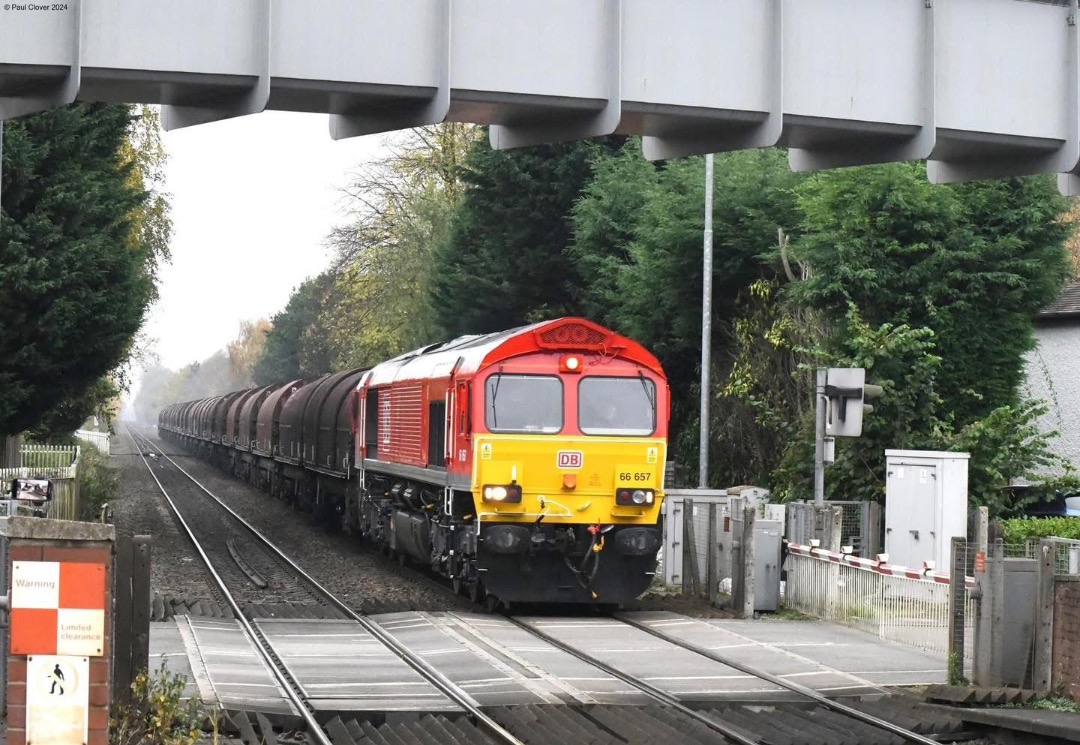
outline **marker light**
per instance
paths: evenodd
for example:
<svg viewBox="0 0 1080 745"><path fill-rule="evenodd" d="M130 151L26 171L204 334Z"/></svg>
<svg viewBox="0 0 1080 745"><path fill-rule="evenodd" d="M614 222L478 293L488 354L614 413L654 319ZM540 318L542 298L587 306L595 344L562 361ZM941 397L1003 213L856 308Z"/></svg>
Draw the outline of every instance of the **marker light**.
<svg viewBox="0 0 1080 745"><path fill-rule="evenodd" d="M633 506L644 506L654 504L655 495L653 490L631 489L619 489L616 494L616 502L618 505Z"/></svg>
<svg viewBox="0 0 1080 745"><path fill-rule="evenodd" d="M508 485L485 485L482 490L483 500L487 502L518 503L522 502L522 490L520 485L514 484Z"/></svg>
<svg viewBox="0 0 1080 745"><path fill-rule="evenodd" d="M570 373L581 373L583 366L583 361L581 357L577 355L564 355L560 360L560 371Z"/></svg>

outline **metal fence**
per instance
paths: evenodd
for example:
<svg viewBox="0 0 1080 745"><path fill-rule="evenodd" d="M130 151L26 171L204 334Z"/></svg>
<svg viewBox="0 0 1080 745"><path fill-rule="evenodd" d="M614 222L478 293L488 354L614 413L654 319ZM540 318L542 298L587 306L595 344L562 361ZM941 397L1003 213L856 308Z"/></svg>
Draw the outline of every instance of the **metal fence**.
<svg viewBox="0 0 1080 745"><path fill-rule="evenodd" d="M867 501L825 501L823 508L841 508L840 545L832 547L835 551L841 546L850 546L857 557L872 558L881 551L882 515L880 504ZM786 538L792 543L809 546L814 539L822 541L822 545L828 545L827 526L823 523L825 513L813 503L800 501L787 504Z"/></svg>
<svg viewBox="0 0 1080 745"><path fill-rule="evenodd" d="M1054 575L1080 575L1080 540L1068 539L1053 537L1054 553ZM1040 539L1035 538L1019 544L1004 544L1004 557L1009 558L1027 558L1034 559L1039 557L1039 551Z"/></svg>
<svg viewBox="0 0 1080 745"><path fill-rule="evenodd" d="M726 555L720 541L728 511L729 497L726 490L672 489L666 493L664 507L664 548L661 558L661 569L658 573L667 587L687 587L695 594L704 589L708 595L710 582L730 576L730 557Z"/></svg>
<svg viewBox="0 0 1080 745"><path fill-rule="evenodd" d="M786 605L803 613L849 626L876 635L880 638L947 655L949 648L950 585L940 579L914 578L901 574L887 574L874 569L791 552L787 557ZM965 588L965 664L969 665L973 657L974 602L970 588Z"/></svg>
<svg viewBox="0 0 1080 745"><path fill-rule="evenodd" d="M78 439L86 442L96 447L98 451L105 455L110 455L110 433L90 430L76 430L75 435Z"/></svg>

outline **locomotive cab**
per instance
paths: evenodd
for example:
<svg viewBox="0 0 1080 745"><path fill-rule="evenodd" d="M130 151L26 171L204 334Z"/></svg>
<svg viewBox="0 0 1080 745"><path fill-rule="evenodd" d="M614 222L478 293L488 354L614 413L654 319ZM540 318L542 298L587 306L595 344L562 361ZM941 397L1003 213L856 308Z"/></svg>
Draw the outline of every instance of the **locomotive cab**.
<svg viewBox="0 0 1080 745"><path fill-rule="evenodd" d="M666 412L666 388L655 373L630 360L582 354L556 356L539 351L507 363L483 377L483 429L476 433L473 493L478 519L477 565L486 588L504 601L587 602L624 602L641 594L649 585L661 539L659 526L666 445L660 411Z"/></svg>

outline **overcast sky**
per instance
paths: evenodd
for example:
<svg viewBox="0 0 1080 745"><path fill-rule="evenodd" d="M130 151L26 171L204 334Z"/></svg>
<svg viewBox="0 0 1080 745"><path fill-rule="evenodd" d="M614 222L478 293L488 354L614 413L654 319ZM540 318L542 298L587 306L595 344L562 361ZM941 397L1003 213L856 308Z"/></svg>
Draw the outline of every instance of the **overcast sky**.
<svg viewBox="0 0 1080 745"><path fill-rule="evenodd" d="M171 196L174 235L171 243L172 261L161 273L160 298L151 313L144 331L157 340L156 349L162 364L173 369L207 358L237 336L240 321L268 317L283 308L293 287L329 264L323 240L333 225L341 221L339 188L346 185L350 171L379 152L382 136L333 141L329 135L328 116L281 112L268 112L164 133L163 140L168 158L166 187Z"/></svg>

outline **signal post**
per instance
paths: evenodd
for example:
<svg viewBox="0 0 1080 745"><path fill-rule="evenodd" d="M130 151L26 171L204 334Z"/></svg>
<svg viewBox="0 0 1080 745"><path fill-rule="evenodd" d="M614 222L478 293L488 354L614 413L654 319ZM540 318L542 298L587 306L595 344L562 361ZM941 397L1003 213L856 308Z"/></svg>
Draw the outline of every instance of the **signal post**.
<svg viewBox="0 0 1080 745"><path fill-rule="evenodd" d="M7 564L10 647L7 662L7 745L108 745L111 665L112 590L114 527L109 525L13 516L7 520L8 556Z"/></svg>
<svg viewBox="0 0 1080 745"><path fill-rule="evenodd" d="M826 464L833 462L835 455L835 437L859 437L862 433L863 416L873 411L873 407L866 402L882 395L883 390L881 386L865 383L865 368L817 368L816 375L815 479L814 483L815 505L824 506L824 476Z"/></svg>

